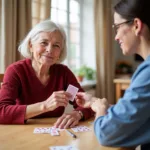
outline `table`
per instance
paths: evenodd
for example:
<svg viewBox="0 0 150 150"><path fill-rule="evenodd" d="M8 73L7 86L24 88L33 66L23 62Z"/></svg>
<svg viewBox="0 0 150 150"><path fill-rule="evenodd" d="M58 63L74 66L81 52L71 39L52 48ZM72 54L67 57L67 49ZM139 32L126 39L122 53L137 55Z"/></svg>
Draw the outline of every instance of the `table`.
<svg viewBox="0 0 150 150"><path fill-rule="evenodd" d="M48 150L50 146L72 145L74 145L80 150L132 150L134 149L118 148L113 148L100 146L100 145L96 139L95 134L94 136L93 130L89 132L78 133L74 133L77 135L77 139L73 139L66 131L62 131L60 132L60 136L52 136L49 134L33 134L33 131L35 127L49 127L53 126L53 125L56 120L56 118L47 118L43 119L29 119L26 125L0 125L0 150ZM94 121L92 120L88 120L84 122L80 122L80 125L85 125L91 128L93 126L90 122Z"/></svg>
<svg viewBox="0 0 150 150"><path fill-rule="evenodd" d="M122 91L126 90L129 86L130 84L130 78L117 78L113 80L113 82L115 85L115 93L116 103L118 100L122 95Z"/></svg>

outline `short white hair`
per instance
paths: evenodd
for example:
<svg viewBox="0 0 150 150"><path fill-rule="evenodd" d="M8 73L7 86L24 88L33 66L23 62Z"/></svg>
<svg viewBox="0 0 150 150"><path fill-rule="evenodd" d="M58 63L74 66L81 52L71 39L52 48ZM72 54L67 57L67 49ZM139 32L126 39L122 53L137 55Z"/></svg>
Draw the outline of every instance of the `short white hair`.
<svg viewBox="0 0 150 150"><path fill-rule="evenodd" d="M67 47L66 38L66 34L64 30L61 25L55 23L50 20L46 20L41 22L31 29L31 30L20 44L18 50L22 55L23 56L26 58L32 58L32 55L29 48L29 43L35 39L38 35L39 33L44 32L52 32L56 30L60 32L61 33L64 40L63 48L61 52L61 54L57 63L60 63L64 61L67 55Z"/></svg>

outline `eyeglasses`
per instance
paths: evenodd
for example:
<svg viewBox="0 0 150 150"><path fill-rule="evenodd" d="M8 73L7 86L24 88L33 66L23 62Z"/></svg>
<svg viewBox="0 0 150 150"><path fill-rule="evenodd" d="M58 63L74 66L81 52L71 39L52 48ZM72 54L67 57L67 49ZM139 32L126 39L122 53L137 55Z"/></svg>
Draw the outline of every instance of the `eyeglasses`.
<svg viewBox="0 0 150 150"><path fill-rule="evenodd" d="M112 25L112 29L113 27L115 32L117 35L118 28L119 30L120 25L129 23L133 21L133 18L132 20L128 20L124 22L117 24Z"/></svg>

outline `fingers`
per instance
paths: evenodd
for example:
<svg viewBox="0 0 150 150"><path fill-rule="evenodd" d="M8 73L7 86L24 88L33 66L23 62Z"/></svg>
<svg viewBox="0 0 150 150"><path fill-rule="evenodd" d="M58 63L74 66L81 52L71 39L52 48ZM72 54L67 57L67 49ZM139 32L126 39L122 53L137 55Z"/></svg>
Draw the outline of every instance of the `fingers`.
<svg viewBox="0 0 150 150"><path fill-rule="evenodd" d="M79 92L78 94L77 92L76 99L81 99L86 101L90 101L92 98L93 97L92 94L87 93L83 92Z"/></svg>
<svg viewBox="0 0 150 150"><path fill-rule="evenodd" d="M76 99L76 101L77 105L82 107L84 103L84 101L80 99Z"/></svg>
<svg viewBox="0 0 150 150"><path fill-rule="evenodd" d="M57 100L52 101L54 102L50 102L50 105L52 105L56 107L56 108L60 106L62 106L66 107L68 105L68 101L63 100L65 101L61 100L57 99Z"/></svg>
<svg viewBox="0 0 150 150"><path fill-rule="evenodd" d="M71 128L75 126L80 122L76 120L70 125L70 129Z"/></svg>
<svg viewBox="0 0 150 150"><path fill-rule="evenodd" d="M91 101L86 101L81 99L77 99L76 102L78 106L85 108L90 108L91 106Z"/></svg>
<svg viewBox="0 0 150 150"><path fill-rule="evenodd" d="M45 111L52 111L57 108L57 107L62 106L66 107L68 105L69 101L70 94L64 91L56 91L58 92L53 92L53 93L47 100L43 102L44 104Z"/></svg>
<svg viewBox="0 0 150 150"><path fill-rule="evenodd" d="M80 97L84 97L85 93L86 92L78 92L76 95L76 96L82 98Z"/></svg>
<svg viewBox="0 0 150 150"><path fill-rule="evenodd" d="M74 116L76 115L70 114L65 115L67 114L65 114L59 118L54 125L56 128L68 128L73 127L78 124L79 120Z"/></svg>
<svg viewBox="0 0 150 150"><path fill-rule="evenodd" d="M70 128L71 124L74 122L74 118L65 118L62 123L61 122L60 128Z"/></svg>
<svg viewBox="0 0 150 150"><path fill-rule="evenodd" d="M52 97L56 98L60 98L64 99L69 100L69 99L72 95L70 93L63 91L56 91L58 92L53 92Z"/></svg>
<svg viewBox="0 0 150 150"><path fill-rule="evenodd" d="M54 125L56 128L59 128L59 126L65 117L64 115L59 118L57 120Z"/></svg>
<svg viewBox="0 0 150 150"><path fill-rule="evenodd" d="M59 91L57 92L53 92L52 97L53 101L56 101L62 103L68 104L70 96L72 96L70 94L64 91Z"/></svg>
<svg viewBox="0 0 150 150"><path fill-rule="evenodd" d="M105 111L109 108L109 104L106 98L101 98L103 99L98 98L98 99L92 102L91 107L94 112L103 112L103 114L107 112Z"/></svg>
<svg viewBox="0 0 150 150"><path fill-rule="evenodd" d="M71 116L70 118L70 115L66 116L67 115L63 115L63 116L59 118L55 124L55 127L60 128L69 128L72 123L74 120Z"/></svg>

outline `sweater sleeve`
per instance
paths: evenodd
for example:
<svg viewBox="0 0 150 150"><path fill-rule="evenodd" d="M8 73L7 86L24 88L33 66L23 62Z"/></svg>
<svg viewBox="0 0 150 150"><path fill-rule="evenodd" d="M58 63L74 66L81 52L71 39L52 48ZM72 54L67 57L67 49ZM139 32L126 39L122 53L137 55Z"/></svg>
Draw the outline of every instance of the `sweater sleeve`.
<svg viewBox="0 0 150 150"><path fill-rule="evenodd" d="M113 106L108 109L108 113L104 116L97 118L94 124L94 128L96 136L99 142L103 145L118 147L130 147L135 146L146 143L150 143L150 132L149 128L150 126L150 66L146 66L146 67L140 69L135 73L130 86L125 92L124 97L120 98L117 104Z"/></svg>
<svg viewBox="0 0 150 150"><path fill-rule="evenodd" d="M84 92L84 90L82 89L75 76L67 66L66 69L66 77L68 86L70 84L71 84L78 88L79 88L79 92ZM73 103L71 101L70 104L72 104L75 110L78 111L80 110L83 114L84 117L83 120L86 120L95 115L94 114L94 113L91 108L84 108L80 107L77 105L75 99Z"/></svg>
<svg viewBox="0 0 150 150"><path fill-rule="evenodd" d="M16 104L16 100L18 97L21 90L21 84L19 78L19 77L13 68L13 65L10 65L6 70L4 77L2 86L0 90L0 123L3 124L24 124L25 121L25 117L26 105L20 105Z"/></svg>

